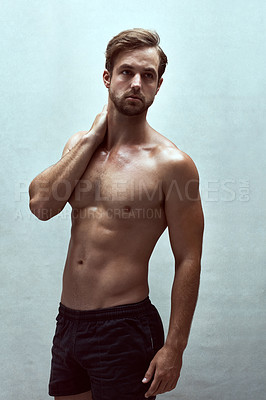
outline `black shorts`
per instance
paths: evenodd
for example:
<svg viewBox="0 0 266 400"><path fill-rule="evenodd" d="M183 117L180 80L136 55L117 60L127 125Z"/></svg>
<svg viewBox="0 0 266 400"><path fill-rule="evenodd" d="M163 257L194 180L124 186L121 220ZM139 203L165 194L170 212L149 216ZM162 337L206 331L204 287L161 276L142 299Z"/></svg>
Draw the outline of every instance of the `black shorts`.
<svg viewBox="0 0 266 400"><path fill-rule="evenodd" d="M141 302L101 309L84 311L74 310L66 307L60 303L55 335L53 340L51 370L49 389L49 396L63 396L79 394L91 390L94 400L146 400L145 395L152 381L145 384L142 382L151 360L164 343L164 333L162 321L156 308L148 297ZM153 395L149 400L156 399Z"/></svg>

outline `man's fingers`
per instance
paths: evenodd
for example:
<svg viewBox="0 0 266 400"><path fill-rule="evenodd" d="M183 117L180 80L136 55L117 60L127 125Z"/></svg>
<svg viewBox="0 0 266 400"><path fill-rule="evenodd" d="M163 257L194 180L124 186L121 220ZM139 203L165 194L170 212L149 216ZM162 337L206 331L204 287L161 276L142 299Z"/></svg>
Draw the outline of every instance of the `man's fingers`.
<svg viewBox="0 0 266 400"><path fill-rule="evenodd" d="M169 381L165 381L165 382L155 375L154 379L149 389L145 394L145 396L146 398L167 392L172 390L176 387L177 381L173 380L171 382Z"/></svg>
<svg viewBox="0 0 266 400"><path fill-rule="evenodd" d="M171 390L171 384L170 386L169 382L166 382L164 385L162 382L160 389L160 393L164 393Z"/></svg>
<svg viewBox="0 0 266 400"><path fill-rule="evenodd" d="M154 379L149 389L145 394L146 399L147 398L156 394L158 390L158 393L160 392L159 387L161 383L161 382L158 378L154 377Z"/></svg>
<svg viewBox="0 0 266 400"><path fill-rule="evenodd" d="M154 373L155 368L155 364L154 364L151 362L149 367L145 374L144 378L143 378L142 382L145 383L149 382L152 377Z"/></svg>

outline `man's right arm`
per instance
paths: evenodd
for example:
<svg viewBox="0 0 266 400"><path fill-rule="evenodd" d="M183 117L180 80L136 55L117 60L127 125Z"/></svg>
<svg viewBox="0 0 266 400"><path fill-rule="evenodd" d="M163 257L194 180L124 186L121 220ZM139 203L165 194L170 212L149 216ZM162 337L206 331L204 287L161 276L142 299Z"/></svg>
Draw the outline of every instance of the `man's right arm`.
<svg viewBox="0 0 266 400"><path fill-rule="evenodd" d="M77 183L85 171L90 160L95 151L104 138L107 128L107 105L100 114L97 115L89 132L79 132L70 138L65 147L61 159L55 164L51 166L35 177L29 186L30 204L30 209L35 216L41 220L48 220L62 211Z"/></svg>

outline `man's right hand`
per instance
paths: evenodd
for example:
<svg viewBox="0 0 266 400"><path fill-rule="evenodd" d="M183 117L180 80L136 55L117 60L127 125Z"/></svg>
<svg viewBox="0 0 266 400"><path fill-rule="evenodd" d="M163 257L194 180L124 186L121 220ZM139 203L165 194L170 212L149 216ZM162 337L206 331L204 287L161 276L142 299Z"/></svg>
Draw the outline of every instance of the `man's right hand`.
<svg viewBox="0 0 266 400"><path fill-rule="evenodd" d="M106 104L103 108L102 112L98 113L93 123L91 129L84 135L87 136L94 135L97 140L100 144L103 140L107 131L107 119L108 109Z"/></svg>

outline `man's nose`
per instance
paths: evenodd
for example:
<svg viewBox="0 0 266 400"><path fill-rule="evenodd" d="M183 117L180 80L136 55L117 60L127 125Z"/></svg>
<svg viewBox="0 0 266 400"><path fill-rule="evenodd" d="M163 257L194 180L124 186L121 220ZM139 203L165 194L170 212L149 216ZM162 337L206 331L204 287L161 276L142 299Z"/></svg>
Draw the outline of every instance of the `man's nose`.
<svg viewBox="0 0 266 400"><path fill-rule="evenodd" d="M139 74L135 74L131 82L131 87L135 89L140 89L141 87L141 75Z"/></svg>

